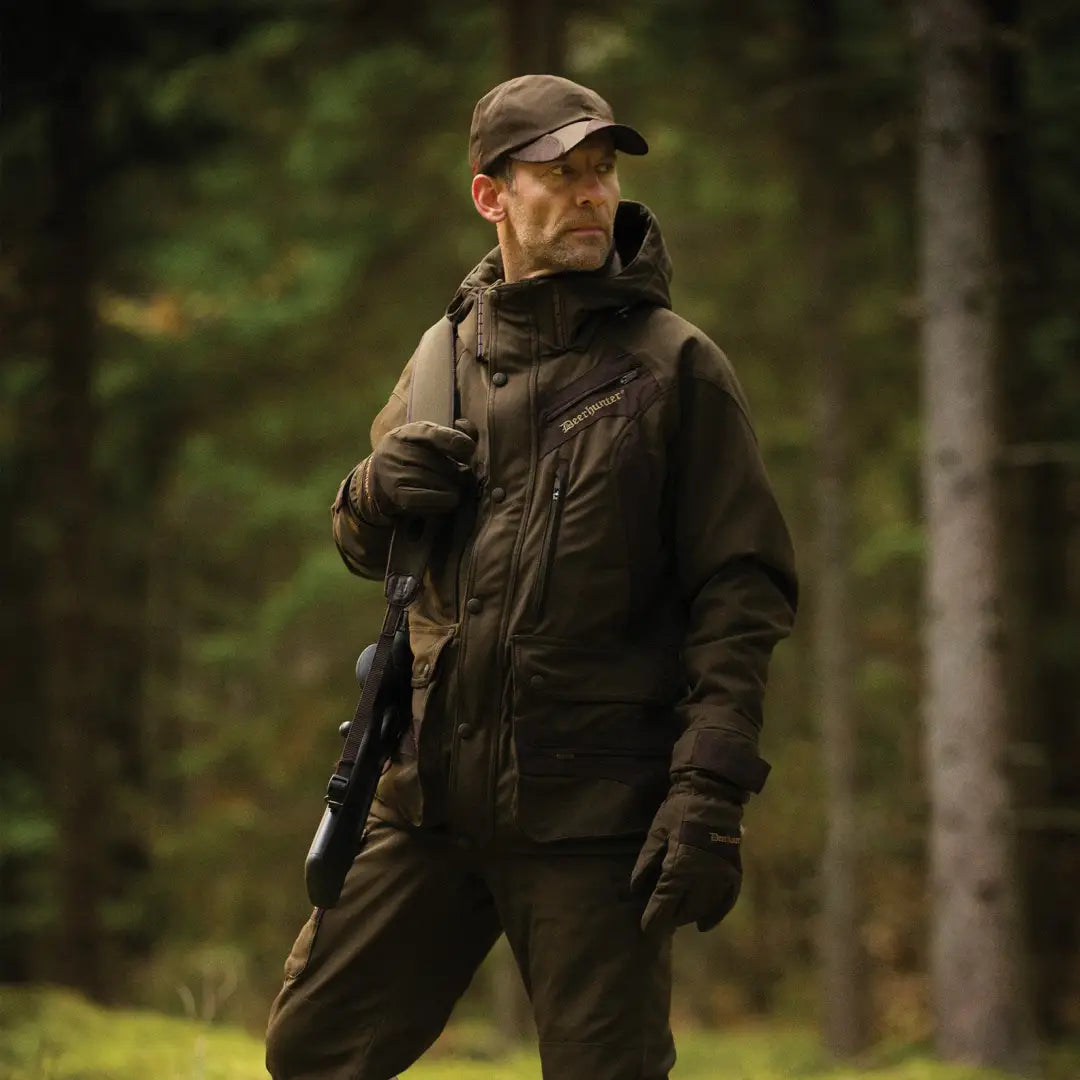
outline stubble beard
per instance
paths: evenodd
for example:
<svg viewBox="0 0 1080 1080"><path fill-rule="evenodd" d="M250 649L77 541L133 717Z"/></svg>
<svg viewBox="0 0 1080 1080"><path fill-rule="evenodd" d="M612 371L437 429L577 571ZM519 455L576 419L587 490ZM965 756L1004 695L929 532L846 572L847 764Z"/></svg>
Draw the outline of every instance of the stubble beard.
<svg viewBox="0 0 1080 1080"><path fill-rule="evenodd" d="M538 230L526 229L519 231L518 242L523 262L528 268L528 272L556 273L562 271L596 271L604 265L609 255L612 241L610 228L597 222L595 226L603 231L603 237L592 235L576 235L566 227L562 227L552 235L544 235Z"/></svg>
<svg viewBox="0 0 1080 1080"><path fill-rule="evenodd" d="M611 236L605 233L603 239L597 236L582 237L567 233L557 236L551 244L550 255L553 261L557 260L561 269L579 271L594 271L600 269L607 260L611 244Z"/></svg>

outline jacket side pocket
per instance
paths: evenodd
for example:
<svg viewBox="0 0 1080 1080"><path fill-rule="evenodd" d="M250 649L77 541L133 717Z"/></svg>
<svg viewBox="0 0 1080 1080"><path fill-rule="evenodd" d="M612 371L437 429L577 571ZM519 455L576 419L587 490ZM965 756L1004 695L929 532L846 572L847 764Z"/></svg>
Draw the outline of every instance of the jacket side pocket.
<svg viewBox="0 0 1080 1080"><path fill-rule="evenodd" d="M437 808L426 805L422 776L425 754L424 732L433 693L438 685L446 678L447 666L442 658L457 634L458 624L439 625L422 622L410 615L410 641L413 657L410 700L411 710L410 722L399 746L397 759L392 761L380 780L376 793L376 800L388 807L412 826L436 823ZM429 743L438 743L433 738Z"/></svg>
<svg viewBox="0 0 1080 1080"><path fill-rule="evenodd" d="M676 737L673 704L677 689L677 657L659 650L626 648L598 648L573 641L522 635L513 639L514 741L517 769L515 819L522 833L537 841L643 835L667 791L671 750Z"/></svg>

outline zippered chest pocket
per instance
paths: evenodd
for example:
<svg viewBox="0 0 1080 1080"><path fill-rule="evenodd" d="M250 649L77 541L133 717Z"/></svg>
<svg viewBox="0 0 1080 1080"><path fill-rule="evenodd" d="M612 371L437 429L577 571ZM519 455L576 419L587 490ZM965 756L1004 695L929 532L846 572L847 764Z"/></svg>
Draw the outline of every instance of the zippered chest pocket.
<svg viewBox="0 0 1080 1080"><path fill-rule="evenodd" d="M648 369L632 356L624 354L602 361L592 370L559 391L542 404L540 415L540 455L544 456L602 419L617 416L633 416L642 410L657 390L657 384Z"/></svg>

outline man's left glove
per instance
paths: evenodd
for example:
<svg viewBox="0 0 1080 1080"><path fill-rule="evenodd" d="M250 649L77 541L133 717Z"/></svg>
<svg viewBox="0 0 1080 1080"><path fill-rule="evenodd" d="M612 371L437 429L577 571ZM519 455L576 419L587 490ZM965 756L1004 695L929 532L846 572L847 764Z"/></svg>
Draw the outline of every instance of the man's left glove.
<svg viewBox="0 0 1080 1080"><path fill-rule="evenodd" d="M739 894L742 876L740 847L742 836L741 822L745 792L722 780L694 770L678 776L657 813L631 876L631 891L641 896L651 893L640 923L645 932L652 926L671 930L694 921L703 932L718 924L734 905Z"/></svg>
<svg viewBox="0 0 1080 1080"><path fill-rule="evenodd" d="M750 793L760 793L771 767L756 754L756 745L720 731L690 729L676 742L672 756L672 784L666 799L657 812L630 879L632 892L650 896L641 921L643 931L655 926L671 929L695 921L702 932L716 925L733 907L741 886L742 872L741 851L743 807Z"/></svg>

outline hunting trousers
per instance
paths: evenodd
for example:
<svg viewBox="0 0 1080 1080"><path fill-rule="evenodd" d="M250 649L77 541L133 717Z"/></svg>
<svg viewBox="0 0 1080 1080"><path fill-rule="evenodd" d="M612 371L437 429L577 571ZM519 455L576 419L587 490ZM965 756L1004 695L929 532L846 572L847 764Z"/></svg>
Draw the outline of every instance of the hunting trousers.
<svg viewBox="0 0 1080 1080"><path fill-rule="evenodd" d="M405 828L371 817L367 841L352 865L337 907L315 911L301 931L286 962L284 985L273 1005L267 1035L267 1067L274 1080L389 1080L412 1065L439 1036L454 1006L501 932L505 931L534 1009L544 1080L665 1080L676 1056L670 1029L670 935L641 933L639 922L644 901L629 896L628 885L639 844L613 841L569 848L543 844L523 849L469 848L444 831Z"/></svg>

